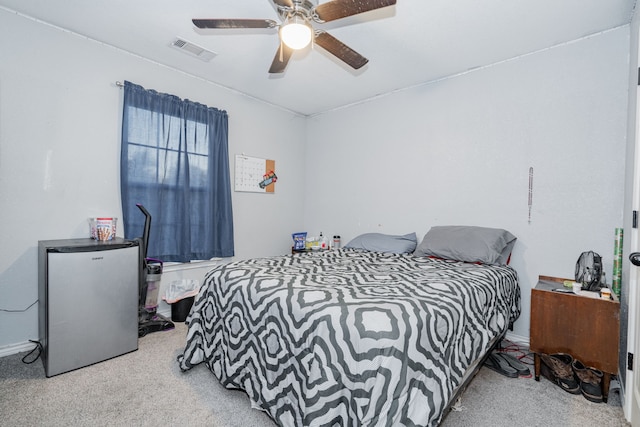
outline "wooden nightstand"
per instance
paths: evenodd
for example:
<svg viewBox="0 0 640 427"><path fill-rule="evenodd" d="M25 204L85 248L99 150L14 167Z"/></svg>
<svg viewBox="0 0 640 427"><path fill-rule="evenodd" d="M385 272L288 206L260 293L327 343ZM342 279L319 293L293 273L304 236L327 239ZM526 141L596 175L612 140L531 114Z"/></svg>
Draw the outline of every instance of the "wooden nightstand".
<svg viewBox="0 0 640 427"><path fill-rule="evenodd" d="M607 401L611 376L617 374L618 368L619 336L619 315L620 305L617 299L608 300L570 293L553 292L553 289L562 288L564 279L545 276L540 276L536 286L531 292L530 349L534 354L535 380L540 381L540 353L568 353L586 365L601 370L603 374L602 388L604 401Z"/></svg>

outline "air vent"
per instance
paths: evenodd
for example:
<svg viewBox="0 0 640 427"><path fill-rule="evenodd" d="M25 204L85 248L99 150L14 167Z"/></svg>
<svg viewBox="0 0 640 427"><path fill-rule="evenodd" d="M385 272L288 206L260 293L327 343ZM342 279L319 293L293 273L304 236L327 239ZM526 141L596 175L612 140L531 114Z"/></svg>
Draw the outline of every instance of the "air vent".
<svg viewBox="0 0 640 427"><path fill-rule="evenodd" d="M179 38L176 38L171 44L171 46L199 59L206 61L210 61L217 54L213 52L205 49L195 44Z"/></svg>

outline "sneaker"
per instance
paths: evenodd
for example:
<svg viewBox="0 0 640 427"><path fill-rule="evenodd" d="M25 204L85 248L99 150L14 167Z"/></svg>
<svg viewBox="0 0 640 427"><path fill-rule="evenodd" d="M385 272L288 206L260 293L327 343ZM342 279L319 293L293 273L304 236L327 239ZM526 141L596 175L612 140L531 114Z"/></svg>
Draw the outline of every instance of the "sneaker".
<svg viewBox="0 0 640 427"><path fill-rule="evenodd" d="M574 374L574 371L572 367L573 359L571 355L563 353L548 354L540 353L541 362L541 374L551 381L558 385L562 389L567 392L573 394L580 394L581 388L579 383Z"/></svg>
<svg viewBox="0 0 640 427"><path fill-rule="evenodd" d="M602 371L591 367L587 367L580 361L576 359L572 364L572 368L576 376L580 382L580 388L581 392L586 399L592 402L599 403L603 402L603 397L601 383L603 375Z"/></svg>

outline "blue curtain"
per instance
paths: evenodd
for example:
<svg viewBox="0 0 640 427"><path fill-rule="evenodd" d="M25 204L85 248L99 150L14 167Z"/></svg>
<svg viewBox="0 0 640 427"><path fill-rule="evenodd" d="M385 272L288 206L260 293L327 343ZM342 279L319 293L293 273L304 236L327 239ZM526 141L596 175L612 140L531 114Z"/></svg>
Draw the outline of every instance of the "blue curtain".
<svg viewBox="0 0 640 427"><path fill-rule="evenodd" d="M228 117L226 112L171 95L159 93L125 81L121 155L121 192L125 238L142 237L145 217L135 204L142 204L152 216L147 256L167 261L187 262L234 255L233 227L230 177L228 159Z"/></svg>

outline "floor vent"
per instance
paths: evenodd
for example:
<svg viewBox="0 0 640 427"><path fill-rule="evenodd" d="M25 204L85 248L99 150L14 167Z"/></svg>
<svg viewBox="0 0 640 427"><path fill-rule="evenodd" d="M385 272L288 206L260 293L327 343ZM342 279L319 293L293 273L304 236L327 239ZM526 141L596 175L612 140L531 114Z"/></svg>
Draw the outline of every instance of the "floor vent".
<svg viewBox="0 0 640 427"><path fill-rule="evenodd" d="M176 38L171 44L171 46L184 52L188 54L204 61L209 61L216 56L216 53L205 49L195 44L179 38Z"/></svg>

